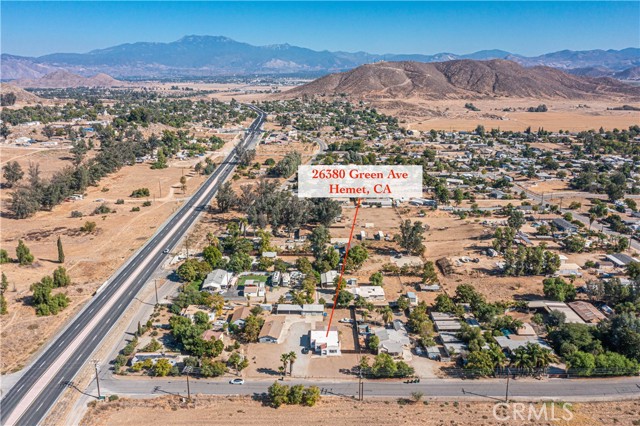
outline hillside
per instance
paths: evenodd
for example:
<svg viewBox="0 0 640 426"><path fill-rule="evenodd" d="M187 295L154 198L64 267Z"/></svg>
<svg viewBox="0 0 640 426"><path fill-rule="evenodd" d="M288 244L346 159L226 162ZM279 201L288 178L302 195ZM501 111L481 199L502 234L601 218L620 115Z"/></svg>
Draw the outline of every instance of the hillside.
<svg viewBox="0 0 640 426"><path fill-rule="evenodd" d="M636 87L608 78L593 78L571 75L556 69L538 66L531 68L525 68L514 62L503 60L477 61L470 60L456 60L444 62L430 63L408 62L383 62L362 66L350 71L326 76L283 93L281 97L291 97L303 95L335 95L342 94L363 98L391 98L404 99L414 97L429 99L483 98L492 97L588 99L602 97L640 98L640 87Z"/></svg>
<svg viewBox="0 0 640 426"><path fill-rule="evenodd" d="M27 104L41 102L42 100L41 98L27 91L12 84L4 83L0 83L0 94L4 95L12 93L16 96L16 104Z"/></svg>
<svg viewBox="0 0 640 426"><path fill-rule="evenodd" d="M112 87L124 84L106 74L101 73L91 77L84 77L62 70L58 70L35 79L25 79L17 80L12 82L15 86L29 88L63 88L86 87Z"/></svg>

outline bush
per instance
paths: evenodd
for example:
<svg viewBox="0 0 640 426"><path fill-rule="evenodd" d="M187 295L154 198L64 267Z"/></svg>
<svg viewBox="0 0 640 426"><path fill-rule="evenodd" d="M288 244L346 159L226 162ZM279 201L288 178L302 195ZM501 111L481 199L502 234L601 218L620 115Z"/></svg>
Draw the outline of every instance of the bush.
<svg viewBox="0 0 640 426"><path fill-rule="evenodd" d="M112 212L112 209L109 207L104 203L103 204L95 208L93 212L94 215L107 214Z"/></svg>
<svg viewBox="0 0 640 426"><path fill-rule="evenodd" d="M83 213L79 211L72 211L71 214L71 218L79 218L83 217Z"/></svg>
<svg viewBox="0 0 640 426"><path fill-rule="evenodd" d="M146 197L150 196L150 192L148 188L141 188L134 190L130 196L130 197L135 198L139 198Z"/></svg>
<svg viewBox="0 0 640 426"><path fill-rule="evenodd" d="M145 207L151 206L152 202L151 204L151 201L147 201L143 202L142 206Z"/></svg>
<svg viewBox="0 0 640 426"><path fill-rule="evenodd" d="M124 200L122 199L117 199L115 203L117 205L119 205L124 204Z"/></svg>
<svg viewBox="0 0 640 426"><path fill-rule="evenodd" d="M80 229L82 232L91 233L95 231L96 229L96 223L91 221L87 221Z"/></svg>
<svg viewBox="0 0 640 426"><path fill-rule="evenodd" d="M137 207L132 207L131 212L138 212L140 211L140 207L136 206Z"/></svg>

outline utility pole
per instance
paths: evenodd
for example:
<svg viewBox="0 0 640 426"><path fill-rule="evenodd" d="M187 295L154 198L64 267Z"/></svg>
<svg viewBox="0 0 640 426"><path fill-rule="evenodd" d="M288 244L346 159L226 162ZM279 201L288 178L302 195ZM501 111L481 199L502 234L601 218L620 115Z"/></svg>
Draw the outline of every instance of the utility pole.
<svg viewBox="0 0 640 426"><path fill-rule="evenodd" d="M159 198L162 198L162 194L161 185L160 179L158 179L159 191Z"/></svg>
<svg viewBox="0 0 640 426"><path fill-rule="evenodd" d="M98 368L99 360L95 359L91 362L93 362L95 370L95 377L97 388L98 395L98 399L101 400L102 398L100 389L99 376L99 372Z"/></svg>
<svg viewBox="0 0 640 426"><path fill-rule="evenodd" d="M508 367L507 369L507 377L506 390L505 399L505 403L508 403L509 385L510 375L510 371Z"/></svg>
<svg viewBox="0 0 640 426"><path fill-rule="evenodd" d="M359 401L363 401L364 395L364 386L362 373L362 369L360 369L359 380L359 390L358 388L359 396Z"/></svg>
<svg viewBox="0 0 640 426"><path fill-rule="evenodd" d="M186 366L183 370L184 373L186 373L187 383L187 387L188 397L187 401L191 403L190 385L189 379L189 375L192 371L193 369L194 368L190 366Z"/></svg>
<svg viewBox="0 0 640 426"><path fill-rule="evenodd" d="M156 300L156 305L159 305L158 291L157 284L157 279L154 279L155 294Z"/></svg>

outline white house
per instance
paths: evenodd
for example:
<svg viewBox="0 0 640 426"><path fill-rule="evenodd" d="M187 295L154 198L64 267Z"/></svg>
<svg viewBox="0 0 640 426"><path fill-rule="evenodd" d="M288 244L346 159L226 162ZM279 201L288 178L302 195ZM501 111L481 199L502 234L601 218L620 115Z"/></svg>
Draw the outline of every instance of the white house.
<svg viewBox="0 0 640 426"><path fill-rule="evenodd" d="M349 290L356 296L358 296L366 300L371 301L385 301L385 296L384 289L380 286L360 286L362 287L357 287Z"/></svg>
<svg viewBox="0 0 640 426"><path fill-rule="evenodd" d="M233 274L230 272L220 269L216 269L207 275L202 285L202 290L214 292L224 290L228 288L230 284Z"/></svg>
<svg viewBox="0 0 640 426"><path fill-rule="evenodd" d="M138 362L143 362L149 358L153 363L155 365L157 361L162 358L167 359L172 366L173 366L182 361L182 357L174 355L167 355L163 353L151 352L138 352L132 357L131 362L132 366Z"/></svg>
<svg viewBox="0 0 640 426"><path fill-rule="evenodd" d="M339 336L337 330L331 329L327 335L327 330L313 330L309 331L309 337L311 349L317 354L325 356L340 356L341 354Z"/></svg>

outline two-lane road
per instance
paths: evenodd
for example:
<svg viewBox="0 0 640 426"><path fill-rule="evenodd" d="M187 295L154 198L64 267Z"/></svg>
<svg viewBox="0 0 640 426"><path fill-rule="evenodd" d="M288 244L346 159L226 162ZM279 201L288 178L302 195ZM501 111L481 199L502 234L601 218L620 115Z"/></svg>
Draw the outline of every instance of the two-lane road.
<svg viewBox="0 0 640 426"><path fill-rule="evenodd" d="M188 230L207 207L213 197L235 168L238 150L234 149L198 190L156 233L128 262L120 271L116 272L85 307L27 369L22 376L0 401L0 425L36 425L45 417L67 385L86 364L94 352L154 272L167 259L163 251L175 247ZM238 147L253 148L260 138L266 114L249 105L259 115L248 129Z"/></svg>

